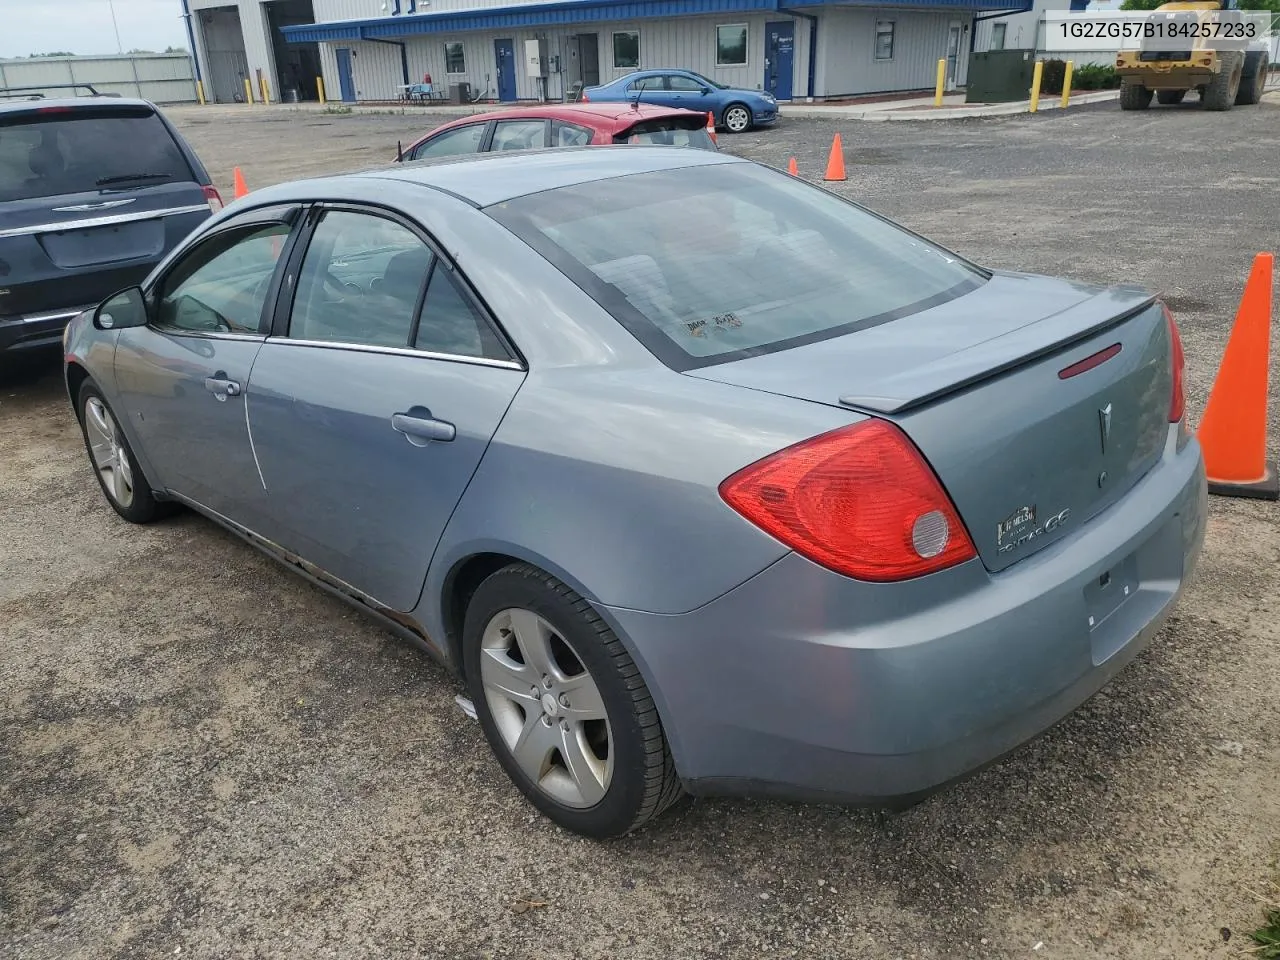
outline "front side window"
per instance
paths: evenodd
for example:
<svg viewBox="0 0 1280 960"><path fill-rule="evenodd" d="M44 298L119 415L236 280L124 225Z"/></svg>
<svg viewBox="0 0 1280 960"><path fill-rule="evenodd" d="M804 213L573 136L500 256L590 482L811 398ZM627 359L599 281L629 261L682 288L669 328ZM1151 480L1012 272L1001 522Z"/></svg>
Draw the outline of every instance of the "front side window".
<svg viewBox="0 0 1280 960"><path fill-rule="evenodd" d="M746 24L717 25L717 66L742 66L747 64L747 45L748 29Z"/></svg>
<svg viewBox="0 0 1280 960"><path fill-rule="evenodd" d="M667 77L668 83L668 87L669 91L700 93L706 89L702 84L690 77L679 75L671 75Z"/></svg>
<svg viewBox="0 0 1280 960"><path fill-rule="evenodd" d="M445 52L446 74L464 74L466 70L463 43L459 42L449 42L444 44Z"/></svg>
<svg viewBox="0 0 1280 960"><path fill-rule="evenodd" d="M878 60L887 60L893 58L895 25L893 21L882 21L876 21L874 58Z"/></svg>
<svg viewBox="0 0 1280 960"><path fill-rule="evenodd" d="M156 321L160 327L193 332L258 333L273 275L292 227L282 223L258 224L249 227L228 230L199 244L165 278L158 297Z"/></svg>
<svg viewBox="0 0 1280 960"><path fill-rule="evenodd" d="M985 281L986 274L955 256L862 208L784 174L745 164L717 164L633 175L558 188L496 204L486 211L545 257L620 322L665 363L676 369L688 369L814 342L893 320L957 297Z"/></svg>
<svg viewBox="0 0 1280 960"><path fill-rule="evenodd" d="M543 148L546 144L546 121L539 119L500 121L496 123L490 147L490 152Z"/></svg>
<svg viewBox="0 0 1280 960"><path fill-rule="evenodd" d="M416 160L434 157L457 155L477 152L480 148L487 122L480 122L466 125L440 134L423 143L413 151L412 159Z"/></svg>
<svg viewBox="0 0 1280 960"><path fill-rule="evenodd" d="M628 88L630 93L644 92L647 91L652 92L664 90L664 81L662 76L650 76L641 78L632 82Z"/></svg>
<svg viewBox="0 0 1280 960"><path fill-rule="evenodd" d="M432 252L414 232L394 221L370 214L339 210L326 211L314 232L302 262L288 330L289 338L385 347L408 347L414 322L433 260Z"/></svg>
<svg viewBox="0 0 1280 960"><path fill-rule="evenodd" d="M624 31L612 33L613 63L614 68L639 68L639 33L634 31Z"/></svg>

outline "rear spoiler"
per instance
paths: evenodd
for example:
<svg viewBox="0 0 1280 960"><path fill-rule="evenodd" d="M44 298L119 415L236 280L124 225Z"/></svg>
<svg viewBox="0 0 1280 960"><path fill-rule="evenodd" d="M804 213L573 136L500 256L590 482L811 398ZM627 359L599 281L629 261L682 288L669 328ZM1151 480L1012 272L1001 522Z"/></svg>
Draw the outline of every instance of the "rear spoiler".
<svg viewBox="0 0 1280 960"><path fill-rule="evenodd" d="M885 414L898 414L999 376L1011 370L1062 350L1074 343L1121 324L1146 311L1158 302L1159 297L1147 290L1127 285L1116 285L1053 315L1036 320L1008 333L920 367L915 367L882 381L876 395L847 394L839 397L840 404L860 411ZM1018 275L993 270L996 275Z"/></svg>

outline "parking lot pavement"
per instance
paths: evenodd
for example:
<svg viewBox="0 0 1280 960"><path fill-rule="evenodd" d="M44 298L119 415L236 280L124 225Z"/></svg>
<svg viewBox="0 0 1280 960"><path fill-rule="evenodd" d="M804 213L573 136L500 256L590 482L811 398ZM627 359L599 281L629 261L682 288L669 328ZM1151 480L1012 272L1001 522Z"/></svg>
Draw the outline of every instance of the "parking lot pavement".
<svg viewBox="0 0 1280 960"><path fill-rule="evenodd" d="M1158 639L1113 685L1044 737L967 781L901 814L758 802L692 801L637 836L604 846L567 836L533 813L498 769L478 729L453 706L454 684L428 660L206 522L190 515L144 530L121 523L98 494L52 357L47 365L0 385L0 893L0 954L27 960L117 957L609 957L1106 958L1185 960L1234 954L1261 913L1248 891L1264 889L1278 851L1280 761L1274 688L1280 665L1280 506L1215 499L1199 577ZM719 139L726 149L818 178L834 132L842 132L850 178L836 188L986 264L1098 280L1137 280L1167 293L1185 331L1191 416L1201 412L1253 253L1279 247L1280 107L1270 104L1211 115L1190 106L1123 115L1112 102L1034 117L891 124L785 120L775 129ZM285 178L369 165L424 128L401 117L189 108L171 111L227 194L235 164L255 188Z"/></svg>

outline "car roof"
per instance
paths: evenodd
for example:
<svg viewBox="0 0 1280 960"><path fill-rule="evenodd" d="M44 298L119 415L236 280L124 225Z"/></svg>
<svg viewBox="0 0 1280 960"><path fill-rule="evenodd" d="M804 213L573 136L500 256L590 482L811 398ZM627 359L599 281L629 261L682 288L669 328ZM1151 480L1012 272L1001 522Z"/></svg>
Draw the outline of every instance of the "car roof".
<svg viewBox="0 0 1280 960"><path fill-rule="evenodd" d="M432 129L425 137L456 126L502 119L551 119L585 123L598 128L614 129L621 123L675 116L701 115L700 111L641 103L633 107L630 103L616 102L602 103L586 103L554 104L489 111L455 119ZM613 121L606 124L600 121Z"/></svg>
<svg viewBox="0 0 1280 960"><path fill-rule="evenodd" d="M480 207L566 186L661 170L749 161L723 153L682 147L635 145L618 145L602 147L561 147L493 154L471 154L398 164L391 167L363 171L349 176L391 179L441 190Z"/></svg>
<svg viewBox="0 0 1280 960"><path fill-rule="evenodd" d="M93 96L48 98L34 97L20 97L0 98L0 115L23 112L37 112L52 108L60 111L122 106L129 107L143 107L155 110L155 104L143 99L99 95ZM0 94L5 89L0 86Z"/></svg>

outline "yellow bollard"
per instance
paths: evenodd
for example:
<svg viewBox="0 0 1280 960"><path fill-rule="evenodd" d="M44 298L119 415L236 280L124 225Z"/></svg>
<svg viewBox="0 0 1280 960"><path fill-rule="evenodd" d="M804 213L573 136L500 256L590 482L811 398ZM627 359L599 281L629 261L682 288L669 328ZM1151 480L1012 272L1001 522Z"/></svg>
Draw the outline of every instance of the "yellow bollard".
<svg viewBox="0 0 1280 960"><path fill-rule="evenodd" d="M1033 80L1029 108L1029 112L1033 113L1037 112L1038 108L1042 79L1043 69L1043 61L1037 61L1033 71Z"/></svg>
<svg viewBox="0 0 1280 960"><path fill-rule="evenodd" d="M271 102L269 86L265 76L260 76L259 80L261 97L262 104L270 104Z"/></svg>
<svg viewBox="0 0 1280 960"><path fill-rule="evenodd" d="M939 59L937 63L935 98L935 107L941 107L943 103L943 99L946 75L946 59Z"/></svg>
<svg viewBox="0 0 1280 960"><path fill-rule="evenodd" d="M196 80L196 89L198 101L201 106L206 105L206 99L202 81Z"/></svg>
<svg viewBox="0 0 1280 960"><path fill-rule="evenodd" d="M318 76L316 80L319 102L322 105L326 104L325 90L323 78Z"/></svg>
<svg viewBox="0 0 1280 960"><path fill-rule="evenodd" d="M252 90L252 85L248 77L245 77L243 81L245 93L245 100L246 104L253 104L254 100Z"/></svg>
<svg viewBox="0 0 1280 960"><path fill-rule="evenodd" d="M1066 108L1069 101L1073 71L1073 61L1067 60L1065 66L1061 103L1061 108Z"/></svg>

